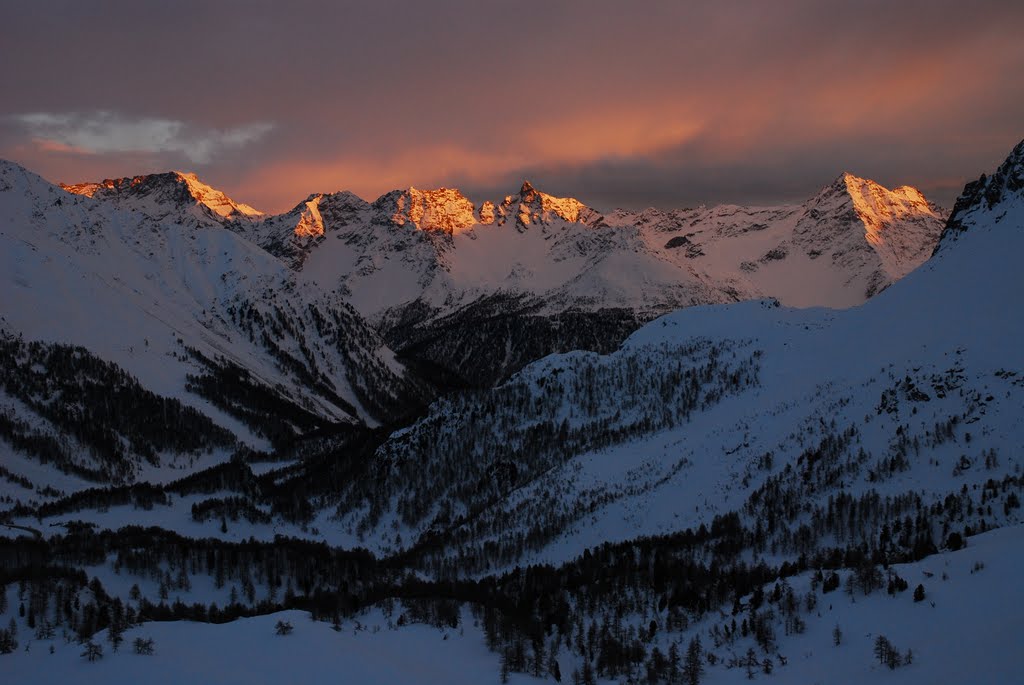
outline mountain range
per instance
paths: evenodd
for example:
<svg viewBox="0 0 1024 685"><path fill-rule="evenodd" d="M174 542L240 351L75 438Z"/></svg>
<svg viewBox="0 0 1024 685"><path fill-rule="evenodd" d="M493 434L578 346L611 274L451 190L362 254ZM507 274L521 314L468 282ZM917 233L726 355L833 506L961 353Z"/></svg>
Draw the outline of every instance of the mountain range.
<svg viewBox="0 0 1024 685"><path fill-rule="evenodd" d="M206 228L224 227L272 254L316 284L322 292L336 294L355 308L395 351L459 383L494 382L544 354L577 349L609 352L642 323L680 307L730 302L772 296L789 305L843 307L860 304L922 263L932 253L947 214L911 187L889 189L845 173L802 205L761 208L722 206L670 211L657 210L598 212L575 199L550 196L525 182L517 194L477 205L454 189L392 191L369 203L349 192L314 194L283 215L266 216L183 173L170 173L65 186L67 190L156 221ZM492 339L510 339L510 350L491 344Z"/></svg>
<svg viewBox="0 0 1024 685"><path fill-rule="evenodd" d="M84 640L146 634L146 621L180 619L214 623L300 609L391 654L419 623L436 627L403 647L419 651L432 639L477 671L492 652L494 677L671 682L686 676L720 683L759 677L863 683L898 671L907 682L927 682L954 673L1000 683L1019 668L1019 617L977 613L1021 597L1013 573L1021 527L1021 437L1024 433L1024 333L1018 255L1024 247L1024 141L995 172L967 185L949 216L911 187L891 189L845 173L800 205L602 212L526 184L499 202L474 203L456 190L395 190L370 203L350 193L314 194L283 215L266 215L178 172L57 187L11 163L0 164L0 240L2 260L0 431L2 521L23 537L1 538L5 605L22 637L50 622ZM176 657L162 661L176 674L192 628L157 631ZM227 644L269 626L262 617L223 626ZM20 674L47 656L5 655ZM75 597L78 607L57 612L55 598ZM970 666L948 655L969 644ZM330 633L308 630L316 644L330 645ZM0 652L15 637L0 630Z"/></svg>

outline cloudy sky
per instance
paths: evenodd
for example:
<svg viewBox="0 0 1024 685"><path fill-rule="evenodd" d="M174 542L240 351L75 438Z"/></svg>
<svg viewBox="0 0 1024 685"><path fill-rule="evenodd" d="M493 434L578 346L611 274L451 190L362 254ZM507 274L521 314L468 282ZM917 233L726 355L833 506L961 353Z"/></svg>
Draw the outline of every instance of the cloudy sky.
<svg viewBox="0 0 1024 685"><path fill-rule="evenodd" d="M292 207L309 193L350 189L369 199L395 187L458 187L477 200L512 193L525 177L553 194L577 196L595 207L680 206L718 202L775 203L805 198L846 169L886 185L916 184L935 200L949 205L965 182L997 164L1024 135L1024 3L1013 0L902 1L754 0L747 2L462 0L343 2L4 2L0 44L0 153L56 182L74 182L172 169L189 170L239 200L271 212Z"/></svg>

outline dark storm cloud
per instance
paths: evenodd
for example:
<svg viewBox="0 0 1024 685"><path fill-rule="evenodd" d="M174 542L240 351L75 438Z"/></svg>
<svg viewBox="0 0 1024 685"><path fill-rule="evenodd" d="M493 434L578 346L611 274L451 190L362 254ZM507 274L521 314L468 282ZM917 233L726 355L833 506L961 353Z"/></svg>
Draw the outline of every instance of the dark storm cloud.
<svg viewBox="0 0 1024 685"><path fill-rule="evenodd" d="M457 185L490 197L511 192L526 175L559 194L574 194L596 206L691 205L700 202L776 202L804 197L845 169L890 185L914 183L948 204L963 181L992 166L1024 135L1024 97L1018 78L1024 67L1024 6L1010 2L563 2L333 2L21 3L5 8L0 60L0 156L14 159L54 180L69 181L188 166L241 200L269 210L289 207L310 192L350 188L370 198L398 185Z"/></svg>

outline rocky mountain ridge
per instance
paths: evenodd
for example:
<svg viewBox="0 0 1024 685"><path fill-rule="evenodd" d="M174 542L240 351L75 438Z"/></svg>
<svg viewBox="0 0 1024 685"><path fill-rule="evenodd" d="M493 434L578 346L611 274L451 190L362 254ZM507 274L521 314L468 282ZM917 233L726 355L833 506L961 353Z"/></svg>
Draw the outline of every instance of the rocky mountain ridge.
<svg viewBox="0 0 1024 685"><path fill-rule="evenodd" d="M263 213L247 205L235 202L222 192L200 181L195 173L169 172L105 180L101 182L90 182L60 186L66 191L100 200L108 201L115 205L139 209L164 210L164 214L151 217L161 219L173 217L173 209L198 211L198 217L216 221L255 220L264 217Z"/></svg>
<svg viewBox="0 0 1024 685"><path fill-rule="evenodd" d="M922 263L935 247L945 214L912 188L889 189L845 173L802 205L758 208L724 206L689 209L598 212L575 199L554 197L524 182L517 193L478 206L454 188L394 190L369 203L349 192L311 195L288 213L263 217L243 213L228 199L211 200L213 192L192 193L195 184L181 183L153 209L152 181L133 179L80 186L68 189L139 207L152 217L183 217L224 226L276 256L326 292L337 293L368 319L397 351L466 379L471 376L492 382L541 354L584 347L610 352L626 332L652 318L678 308L774 296L787 305L844 307L861 303ZM538 337L546 342L538 348L517 343L516 351L504 352L490 340L480 340L481 329L519 341ZM575 320L586 334L551 324L553 317ZM484 359L470 372L461 368L469 357ZM605 328L608 345L593 346Z"/></svg>
<svg viewBox="0 0 1024 685"><path fill-rule="evenodd" d="M1011 205L1024 199L1024 140L1013 149L1013 151L991 176L983 174L978 180L967 184L963 192L956 202L940 240L935 249L935 254L954 243L967 231L988 213L1001 204ZM995 222L1002 221L1003 215L996 215Z"/></svg>

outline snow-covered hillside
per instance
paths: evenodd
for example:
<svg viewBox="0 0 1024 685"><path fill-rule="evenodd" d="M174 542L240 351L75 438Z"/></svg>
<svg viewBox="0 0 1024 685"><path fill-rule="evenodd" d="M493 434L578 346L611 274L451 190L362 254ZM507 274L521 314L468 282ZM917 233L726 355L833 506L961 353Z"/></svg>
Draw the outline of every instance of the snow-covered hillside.
<svg viewBox="0 0 1024 685"><path fill-rule="evenodd" d="M437 568L488 571L525 561L562 562L601 542L712 524L715 515L738 509L797 528L825 516L836 493L894 498L910 493L928 508L965 488L976 501L987 481L1016 476L1022 466L1018 443L1024 428L1024 346L1024 318L1013 300L1024 284L1015 257L1024 247L1024 200L1018 183L1020 162L1014 156L997 176L1005 188L995 204L960 203L956 244L863 306L846 311L786 309L773 300L684 309L649 323L609 357L575 352L538 361L492 391L440 401L420 423L396 435L377 452L373 490L354 489L339 508L343 524L367 533L384 549L429 538ZM984 527L1016 520L1014 510L980 513L970 506L966 513L934 517L940 541L956 526ZM786 528L771 527L763 551L795 548ZM817 531L814 545L831 539L836 531ZM769 493L787 502L768 504Z"/></svg>
<svg viewBox="0 0 1024 685"><path fill-rule="evenodd" d="M102 201L66 192L13 164L0 164L0 270L3 294L0 323L5 336L50 344L60 343L85 347L82 353L115 364L140 382L143 389L194 408L247 443L260 449L289 435L332 424L387 420L422 396L422 390L380 338L338 294L323 291L272 256L221 225L214 217L254 215L186 176L166 175L90 190L95 195L110 193L115 200ZM24 425L18 430L72 440L66 429L31 408L25 385L17 392L9 382L0 398L5 419ZM28 374L44 350L23 349L9 358L5 374ZM42 369L59 377L61 368ZM10 443L3 442L4 454L11 454Z"/></svg>

